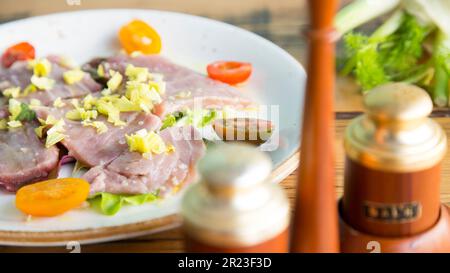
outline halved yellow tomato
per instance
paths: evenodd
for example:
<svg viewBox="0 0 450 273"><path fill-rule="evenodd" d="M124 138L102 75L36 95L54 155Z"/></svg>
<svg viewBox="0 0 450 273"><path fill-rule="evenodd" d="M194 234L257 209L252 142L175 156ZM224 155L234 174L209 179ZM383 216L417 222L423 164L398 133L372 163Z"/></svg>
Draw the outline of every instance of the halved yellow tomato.
<svg viewBox="0 0 450 273"><path fill-rule="evenodd" d="M23 212L29 215L36 216L42 216L47 217L59 215L71 209L79 207L87 199L89 192L89 183L83 179L73 178L63 178L61 179L53 179L25 186L19 189L16 195L16 207Z"/></svg>
<svg viewBox="0 0 450 273"><path fill-rule="evenodd" d="M129 23L121 28L119 32L119 39L122 46L128 54L138 51L144 54L158 54L161 50L161 39L158 33L150 26L146 23L140 20L134 20Z"/></svg>

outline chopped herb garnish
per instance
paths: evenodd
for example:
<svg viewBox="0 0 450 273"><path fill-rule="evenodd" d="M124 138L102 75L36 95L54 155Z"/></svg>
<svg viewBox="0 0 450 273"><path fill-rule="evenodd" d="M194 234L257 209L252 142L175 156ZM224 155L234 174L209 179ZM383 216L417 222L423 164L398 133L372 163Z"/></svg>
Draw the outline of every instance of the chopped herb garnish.
<svg viewBox="0 0 450 273"><path fill-rule="evenodd" d="M35 119L36 117L36 113L32 110L30 108L27 103L21 103L21 111L15 119L15 120L20 121L31 121Z"/></svg>

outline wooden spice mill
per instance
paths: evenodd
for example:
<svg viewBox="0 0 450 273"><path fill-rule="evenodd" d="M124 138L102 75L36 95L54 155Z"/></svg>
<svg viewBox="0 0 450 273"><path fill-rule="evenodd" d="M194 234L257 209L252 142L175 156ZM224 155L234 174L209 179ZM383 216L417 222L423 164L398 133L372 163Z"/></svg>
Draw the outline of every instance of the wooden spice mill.
<svg viewBox="0 0 450 273"><path fill-rule="evenodd" d="M376 244L381 252L450 252L450 209L439 202L440 171L441 163L446 152L447 142L445 133L437 123L427 117L431 113L433 105L427 93L422 89L403 83L386 84L369 92L363 99L367 113L354 119L346 130L344 138L346 161L343 198L337 203L334 187L334 94L335 68L334 43L337 36L333 29L333 19L337 6L337 0L309 1L312 28L308 34L310 44L307 86L302 134L301 155L291 252L367 252Z"/></svg>

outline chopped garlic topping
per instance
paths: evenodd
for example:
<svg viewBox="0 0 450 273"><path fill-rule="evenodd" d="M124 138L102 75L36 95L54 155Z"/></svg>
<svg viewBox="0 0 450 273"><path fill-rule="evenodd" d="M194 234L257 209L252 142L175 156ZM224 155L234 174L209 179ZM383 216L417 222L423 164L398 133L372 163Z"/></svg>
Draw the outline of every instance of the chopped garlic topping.
<svg viewBox="0 0 450 273"><path fill-rule="evenodd" d="M40 119L41 124L42 123L45 123L47 125L54 125L59 121L56 118L51 115L48 115L46 119L45 121L44 119L44 121Z"/></svg>
<svg viewBox="0 0 450 273"><path fill-rule="evenodd" d="M191 97L192 93L189 91L180 91L182 92L178 92L175 96L176 98L181 99L186 99Z"/></svg>
<svg viewBox="0 0 450 273"><path fill-rule="evenodd" d="M150 81L149 83L150 87L154 89L161 95L165 94L166 88L166 83L164 82Z"/></svg>
<svg viewBox="0 0 450 273"><path fill-rule="evenodd" d="M41 106L42 104L40 100L36 99L35 100L34 98L30 100L30 106Z"/></svg>
<svg viewBox="0 0 450 273"><path fill-rule="evenodd" d="M138 105L142 110L146 112L150 112L153 107L154 103L161 103L162 100L159 94L155 89L150 87L148 84L131 81L127 82L126 97L132 102Z"/></svg>
<svg viewBox="0 0 450 273"><path fill-rule="evenodd" d="M174 148L176 147L170 144L168 145L167 146L167 150L166 151L167 153L171 153L175 151L176 149Z"/></svg>
<svg viewBox="0 0 450 273"><path fill-rule="evenodd" d="M107 85L108 89L112 91L115 91L120 85L122 81L123 77L119 72L117 72L110 70L110 72L111 78L108 80Z"/></svg>
<svg viewBox="0 0 450 273"><path fill-rule="evenodd" d="M7 124L7 120L5 119L0 119L0 130L2 130L7 129L8 125Z"/></svg>
<svg viewBox="0 0 450 273"><path fill-rule="evenodd" d="M59 121L51 115L48 115L46 119L47 120L45 120L38 118L38 119L41 124L42 125L38 127L34 130L37 136L41 138L42 138L43 134L43 130L48 126L50 126L55 124Z"/></svg>
<svg viewBox="0 0 450 273"><path fill-rule="evenodd" d="M84 109L89 110L90 110L96 105L97 99L95 98L90 94L83 99L83 105Z"/></svg>
<svg viewBox="0 0 450 273"><path fill-rule="evenodd" d="M118 99L114 101L113 105L121 112L125 112L140 111L141 109L139 106L132 102L127 98L123 96Z"/></svg>
<svg viewBox="0 0 450 273"><path fill-rule="evenodd" d="M106 88L107 89L102 90L101 93L103 96L108 96L112 94L111 90Z"/></svg>
<svg viewBox="0 0 450 273"><path fill-rule="evenodd" d="M41 90L51 90L53 87L55 83L56 82L52 79L45 77L41 77L34 75L31 78L31 83L36 87Z"/></svg>
<svg viewBox="0 0 450 273"><path fill-rule="evenodd" d="M103 122L99 121L90 122L88 121L84 121L82 122L83 126L91 126L97 129L97 133L100 134L102 134L108 131L108 128Z"/></svg>
<svg viewBox="0 0 450 273"><path fill-rule="evenodd" d="M63 73L63 78L66 83L70 85L72 85L76 83L81 81L84 78L85 74L86 73L78 69L74 69L76 70L70 70Z"/></svg>
<svg viewBox="0 0 450 273"><path fill-rule="evenodd" d="M27 96L31 93L33 93L37 91L37 87L35 85L31 84L27 86L23 91L23 96Z"/></svg>
<svg viewBox="0 0 450 273"><path fill-rule="evenodd" d="M59 64L64 67L69 68L76 67L76 63L72 58L65 56L61 56L59 60Z"/></svg>
<svg viewBox="0 0 450 273"><path fill-rule="evenodd" d="M128 64L126 68L126 70L125 74L128 78L130 81L145 82L147 81L149 77L149 73L148 68L144 67L135 67L134 65L130 64Z"/></svg>
<svg viewBox="0 0 450 273"><path fill-rule="evenodd" d="M10 115L10 119L11 121L16 119L17 117L21 112L22 111L21 102L15 99L10 99L8 108Z"/></svg>
<svg viewBox="0 0 450 273"><path fill-rule="evenodd" d="M66 113L66 118L72 120L78 120L89 121L92 119L96 119L98 115L98 114L97 110L86 110L83 108L78 107Z"/></svg>
<svg viewBox="0 0 450 273"><path fill-rule="evenodd" d="M157 73L151 73L150 75L150 79L155 82L163 82L164 76L163 74Z"/></svg>
<svg viewBox="0 0 450 273"><path fill-rule="evenodd" d="M38 60L33 63L31 63L33 68L33 72L35 76L40 77L45 77L49 75L51 71L52 66L50 62L46 59L45 58Z"/></svg>
<svg viewBox="0 0 450 273"><path fill-rule="evenodd" d="M34 130L36 134L39 138L42 138L43 134L43 129L47 126L40 126L34 129Z"/></svg>
<svg viewBox="0 0 450 273"><path fill-rule="evenodd" d="M8 88L3 91L3 95L7 97L16 98L18 98L20 95L20 87L11 87L9 88Z"/></svg>
<svg viewBox="0 0 450 273"><path fill-rule="evenodd" d="M65 106L66 104L64 103L60 97L59 97L53 102L53 106L57 108L60 108Z"/></svg>
<svg viewBox="0 0 450 273"><path fill-rule="evenodd" d="M20 121L14 120L10 120L12 121L7 122L7 124L9 127L10 128L17 128L22 126L22 123Z"/></svg>
<svg viewBox="0 0 450 273"><path fill-rule="evenodd" d="M48 148L54 145L64 139L66 136L63 134L65 130L64 127L65 123L63 119L59 119L47 132L47 137L45 145L47 149Z"/></svg>
<svg viewBox="0 0 450 273"><path fill-rule="evenodd" d="M103 66L100 64L97 68L97 72L98 76L103 77L105 77L105 72Z"/></svg>
<svg viewBox="0 0 450 273"><path fill-rule="evenodd" d="M126 123L120 120L120 111L116 108L114 106L111 102L99 101L97 104L97 108L98 112L104 115L108 116L108 122L112 123L116 126L121 126L126 125Z"/></svg>
<svg viewBox="0 0 450 273"><path fill-rule="evenodd" d="M76 108L80 107L79 104L79 100L77 99L71 99L70 103Z"/></svg>
<svg viewBox="0 0 450 273"><path fill-rule="evenodd" d="M142 129L131 135L125 135L127 143L131 152L135 151L141 153L144 157L148 157L152 154L160 154L168 151L168 148L161 137L157 134L153 132L148 132L146 129Z"/></svg>
<svg viewBox="0 0 450 273"><path fill-rule="evenodd" d="M112 70L108 70L111 77L107 84L107 88L101 92L102 97L96 99L89 94L83 101L83 105L84 110L96 109L100 114L108 117L107 121L117 126L122 126L126 124L124 121L120 120L120 112L138 112L142 111L147 112L151 112L155 104L162 103L161 95L165 90L165 84L162 80L162 75L158 74L152 74L148 72L148 68L142 67L136 67L130 64L126 69L125 74L127 77L125 96L113 93L123 82L123 76L119 73ZM69 113L69 117L73 119L79 120L82 112L78 110ZM103 65L98 65L97 72L100 76L105 74ZM74 108L80 108L76 104ZM156 79L159 81L151 81Z"/></svg>
<svg viewBox="0 0 450 273"><path fill-rule="evenodd" d="M58 143L63 140L66 136L63 134L59 132L55 132L52 134L47 134L47 137L45 145L46 148L49 148L54 145Z"/></svg>

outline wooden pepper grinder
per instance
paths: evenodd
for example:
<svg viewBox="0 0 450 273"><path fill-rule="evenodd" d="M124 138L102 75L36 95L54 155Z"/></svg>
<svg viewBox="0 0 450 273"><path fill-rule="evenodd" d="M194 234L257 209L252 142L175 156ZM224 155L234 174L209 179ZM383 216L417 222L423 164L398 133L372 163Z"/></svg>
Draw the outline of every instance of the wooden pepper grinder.
<svg viewBox="0 0 450 273"><path fill-rule="evenodd" d="M390 83L376 88L365 95L364 102L367 113L356 118L350 123L345 132L344 143L346 154L346 162L344 188L344 194L340 204L341 218L341 248L343 252L368 252L368 243L378 243L381 252L450 252L450 224L449 209L440 203L440 179L441 163L447 148L446 134L438 124L427 117L431 112L433 107L431 99L425 91L415 86L404 83Z"/></svg>
<svg viewBox="0 0 450 273"><path fill-rule="evenodd" d="M307 33L309 40L309 47L308 76L305 97L299 173L294 220L292 247L293 252L339 252L338 215L334 185L335 178L334 169L334 108L335 64L334 43L337 37L336 33L333 27L333 20L337 5L337 0L309 0L311 30Z"/></svg>
<svg viewBox="0 0 450 273"><path fill-rule="evenodd" d="M190 187L184 197L182 204L182 213L184 221L184 229L186 237L186 251L191 252L218 252L227 253L260 252L288 252L289 203L285 194L279 185L270 182L268 178L271 172L271 162L269 156L249 145L233 143L235 144L221 144L209 148L207 153L200 163L199 168L202 177L200 182Z"/></svg>

